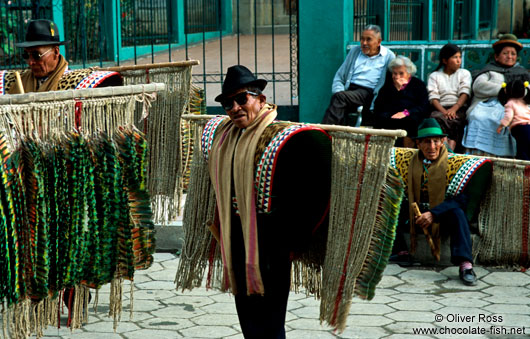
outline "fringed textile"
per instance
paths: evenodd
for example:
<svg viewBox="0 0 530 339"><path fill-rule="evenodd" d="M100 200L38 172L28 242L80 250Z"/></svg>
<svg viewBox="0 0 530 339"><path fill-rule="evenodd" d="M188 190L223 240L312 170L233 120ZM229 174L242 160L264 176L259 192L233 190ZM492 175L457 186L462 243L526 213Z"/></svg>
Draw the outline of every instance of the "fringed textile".
<svg viewBox="0 0 530 339"><path fill-rule="evenodd" d="M150 198L146 188L147 146L147 142L143 134L137 130L125 129L121 128L116 132L115 139L118 146L119 154L119 158L123 172L124 186L127 193L132 224L131 234L126 236L132 240L132 246L134 258L134 269L146 269L150 267L153 261L153 255L155 248L154 225L152 219L153 216L150 204ZM132 275L127 275L126 277L132 280Z"/></svg>
<svg viewBox="0 0 530 339"><path fill-rule="evenodd" d="M34 136L42 140L48 140L58 136L65 132L76 130L80 132L88 133L102 131L111 135L118 127L132 123L136 98L133 94L123 96L113 96L97 98L88 98L81 100L72 100L41 102L26 104L0 105L0 129L8 140L9 149L14 149L16 145L15 140L21 138L15 136Z"/></svg>
<svg viewBox="0 0 530 339"><path fill-rule="evenodd" d="M220 261L220 254L219 247L208 227L214 221L215 207L215 192L211 182L206 160L201 151L194 151L191 166L191 175L185 205L183 219L183 225L185 236L181 257L175 280L177 287L183 290L201 286L206 268L210 263L212 271L217 272L217 276L220 280L222 273L222 265ZM201 150L201 135L207 120L198 120L189 122L192 128L194 145L193 149ZM208 281L217 281L215 278ZM215 265L218 269L213 269Z"/></svg>
<svg viewBox="0 0 530 339"><path fill-rule="evenodd" d="M148 140L150 156L148 162L148 191L151 196L154 222L164 224L178 216L180 207L182 173L180 167L182 162L181 157L180 127L182 114L188 105L191 82L191 66L174 66L172 67L155 68L140 70L125 70L120 72L123 77L125 85L158 82L167 84L166 91L158 93L158 97L149 110L149 115L146 120L142 115L142 109L138 110L134 121L140 130L144 131Z"/></svg>
<svg viewBox="0 0 530 339"><path fill-rule="evenodd" d="M4 327L10 333L40 334L47 325L57 323L59 297L62 289L71 289L69 323L70 328L78 328L87 320L88 286L98 288L105 283L133 278L135 269L149 268L154 250L154 228L151 220L150 199L145 187L147 143L143 134L134 128L123 128L111 139L105 132L89 136L76 133L62 134L45 142L36 138L24 138L18 142L18 148L9 153L0 137L0 152L2 159L0 189L0 270L0 301L6 310L12 310L20 316L12 317L4 312ZM112 300L114 320L118 322L122 299L115 293ZM26 303L31 304L31 311L23 312ZM28 332L25 322L33 324Z"/></svg>
<svg viewBox="0 0 530 339"><path fill-rule="evenodd" d="M530 222L529 218L530 208L530 162L516 162L500 159L493 159L493 171L491 185L481 206L478 218L480 237L479 241L473 248L473 254L480 262L499 265L520 265L524 267L530 267Z"/></svg>
<svg viewBox="0 0 530 339"><path fill-rule="evenodd" d="M383 226L376 223L381 196L387 176L391 149L395 138L335 132L331 134L333 139L332 182L327 247L323 270L320 316L321 320L341 331L345 328L348 313L354 293L366 298L373 296L373 286L365 286L357 287L358 280L373 271L382 272L388 260L389 249L375 254L375 258L381 259L375 267L370 251L376 250L372 244L376 240L377 228Z"/></svg>
<svg viewBox="0 0 530 339"><path fill-rule="evenodd" d="M183 192L187 190L190 179L191 167L194 151L194 141L193 139L194 135L191 123L187 120L181 120L181 138L180 136L181 143L181 161L182 161L180 169L182 174L181 188ZM206 114L206 102L204 90L196 86L192 85L190 91L190 101L187 109L186 114Z"/></svg>

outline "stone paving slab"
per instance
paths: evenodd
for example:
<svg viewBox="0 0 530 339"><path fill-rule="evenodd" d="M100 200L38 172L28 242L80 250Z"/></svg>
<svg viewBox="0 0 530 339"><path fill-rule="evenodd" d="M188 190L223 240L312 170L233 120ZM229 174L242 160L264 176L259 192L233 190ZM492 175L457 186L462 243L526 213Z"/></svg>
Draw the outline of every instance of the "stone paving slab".
<svg viewBox="0 0 530 339"><path fill-rule="evenodd" d="M440 268L426 267L402 268L396 265L389 265L372 301L353 298L345 332L339 333L319 321L319 301L310 295L291 293L286 320L287 338L393 338L521 338L530 337L530 274L494 268L476 267L480 282L475 286L465 286L458 280L457 267ZM129 339L204 338L223 338L242 339L242 336L232 295L215 290L197 288L191 291L177 291L173 282L179 259L170 253L157 253L152 268L136 272L134 294L130 296L130 285L127 281L123 287L123 313L115 333L112 319L107 316L109 289L106 285L99 291L98 314L90 313L89 322L82 329L71 331L66 326L66 315L62 315L62 328L47 328L44 338L71 339L120 338ZM133 319L129 318L131 298L133 302ZM485 333L462 333L471 329L483 331ZM438 332L425 333L429 330Z"/></svg>

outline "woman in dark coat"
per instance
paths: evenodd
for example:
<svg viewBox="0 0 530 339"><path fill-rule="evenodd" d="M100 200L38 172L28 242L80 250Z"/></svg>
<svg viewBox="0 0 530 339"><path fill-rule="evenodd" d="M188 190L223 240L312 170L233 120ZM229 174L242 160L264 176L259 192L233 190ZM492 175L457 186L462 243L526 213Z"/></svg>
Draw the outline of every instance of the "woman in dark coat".
<svg viewBox="0 0 530 339"><path fill-rule="evenodd" d="M429 105L427 89L423 81L415 77L416 67L409 58L402 56L398 56L389 63L389 70L392 76L387 76L386 82L380 91L374 106L375 128L392 129L403 129L407 131L407 137L397 141L396 146L414 147L414 143L411 137L415 137L419 125L429 114Z"/></svg>

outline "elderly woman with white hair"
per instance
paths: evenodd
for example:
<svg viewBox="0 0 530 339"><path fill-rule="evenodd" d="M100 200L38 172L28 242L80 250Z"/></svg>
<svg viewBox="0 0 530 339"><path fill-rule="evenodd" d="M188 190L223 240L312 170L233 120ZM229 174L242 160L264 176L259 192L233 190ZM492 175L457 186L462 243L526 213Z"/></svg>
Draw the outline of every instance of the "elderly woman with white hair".
<svg viewBox="0 0 530 339"><path fill-rule="evenodd" d="M407 131L408 136L400 140L396 141L396 146L414 147L414 141L410 138L415 136L419 125L429 114L429 105L427 88L423 81L415 77L416 67L409 58L402 56L398 56L390 62L388 67L392 77L387 77L386 81L379 93L374 105L375 128L394 129L403 129Z"/></svg>

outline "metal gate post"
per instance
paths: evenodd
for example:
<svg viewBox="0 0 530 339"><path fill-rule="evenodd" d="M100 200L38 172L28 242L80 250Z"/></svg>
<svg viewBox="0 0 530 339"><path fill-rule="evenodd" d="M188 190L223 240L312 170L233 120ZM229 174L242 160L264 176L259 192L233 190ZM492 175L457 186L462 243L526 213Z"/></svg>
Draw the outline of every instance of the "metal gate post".
<svg viewBox="0 0 530 339"><path fill-rule="evenodd" d="M353 38L353 0L335 0L331 1L313 0L304 0L299 2L299 117L300 122L320 122L331 97L331 85L334 75L346 57L346 46ZM323 15L323 13L333 13L333 15Z"/></svg>
<svg viewBox="0 0 530 339"><path fill-rule="evenodd" d="M107 60L117 61L119 65L121 42L121 38L120 5L119 0L100 0L103 1L104 8L101 19L102 32L105 37L104 40L106 42Z"/></svg>
<svg viewBox="0 0 530 339"><path fill-rule="evenodd" d="M59 31L60 40L65 42L65 31L64 27L63 8L63 1L61 0L53 0L52 3L52 21L56 24ZM60 45L60 53L64 56L66 51L64 45Z"/></svg>

